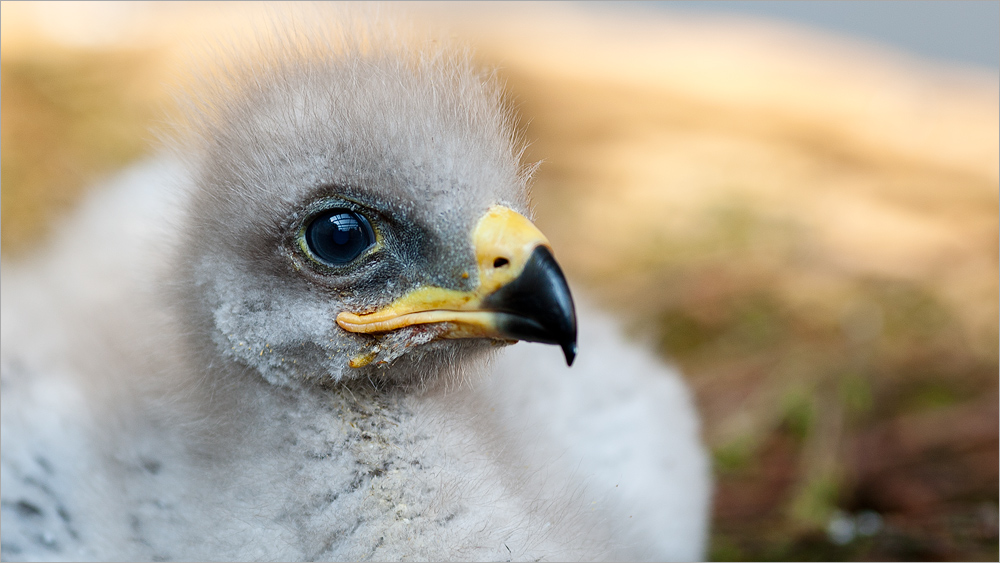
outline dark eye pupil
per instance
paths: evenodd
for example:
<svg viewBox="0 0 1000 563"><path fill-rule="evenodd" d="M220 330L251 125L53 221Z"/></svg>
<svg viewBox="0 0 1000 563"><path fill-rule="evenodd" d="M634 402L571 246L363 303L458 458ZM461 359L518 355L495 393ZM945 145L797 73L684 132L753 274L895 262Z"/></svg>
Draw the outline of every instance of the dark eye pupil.
<svg viewBox="0 0 1000 563"><path fill-rule="evenodd" d="M333 209L324 212L315 217L307 227L305 233L305 241L313 255L320 260L330 265L343 265L349 263L358 257L374 243L375 239L372 228L360 214L344 209Z"/></svg>

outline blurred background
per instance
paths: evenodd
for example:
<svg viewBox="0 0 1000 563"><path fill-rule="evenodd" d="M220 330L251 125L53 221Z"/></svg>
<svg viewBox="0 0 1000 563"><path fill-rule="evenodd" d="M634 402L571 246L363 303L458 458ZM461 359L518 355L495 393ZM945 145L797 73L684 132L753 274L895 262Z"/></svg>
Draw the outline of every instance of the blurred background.
<svg viewBox="0 0 1000 563"><path fill-rule="evenodd" d="M721 560L998 560L998 205L1000 201L1000 2L656 2L633 4L428 4L398 8L472 46L482 63L497 68L522 119L528 161L543 161L534 188L535 212L575 287L625 318L629 331L682 368L698 399L717 477L710 558ZM2 249L5 261L39 252L51 229L105 176L158 150L155 133L174 113L173 95L187 64L224 30L256 30L274 11L258 4L2 2L2 94Z"/></svg>

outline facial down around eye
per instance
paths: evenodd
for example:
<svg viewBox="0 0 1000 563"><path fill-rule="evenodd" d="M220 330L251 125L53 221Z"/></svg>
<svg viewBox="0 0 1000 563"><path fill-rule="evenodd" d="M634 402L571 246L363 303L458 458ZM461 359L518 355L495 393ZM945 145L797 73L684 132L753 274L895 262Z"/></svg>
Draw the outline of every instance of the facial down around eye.
<svg viewBox="0 0 1000 563"><path fill-rule="evenodd" d="M316 215L305 228L304 237L305 243L312 258L323 264L330 266L341 266L346 265L358 258L376 242L374 232L368 221L361 215L348 209L328 209Z"/></svg>

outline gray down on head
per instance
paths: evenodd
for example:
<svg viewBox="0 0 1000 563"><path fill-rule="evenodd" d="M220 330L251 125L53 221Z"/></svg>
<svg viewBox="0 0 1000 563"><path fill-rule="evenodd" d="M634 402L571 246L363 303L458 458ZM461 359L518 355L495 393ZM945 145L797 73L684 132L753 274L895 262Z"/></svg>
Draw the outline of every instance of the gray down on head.
<svg viewBox="0 0 1000 563"><path fill-rule="evenodd" d="M2 558L9 560L402 560L697 560L704 556L711 484L693 402L678 373L623 337L615 322L572 295L549 240L531 223L527 187L532 167L522 165L512 115L492 74L475 69L468 55L437 42L405 39L372 28L286 34L230 56L191 91L188 115L170 151L125 170L82 205L51 244L2 269Z"/></svg>

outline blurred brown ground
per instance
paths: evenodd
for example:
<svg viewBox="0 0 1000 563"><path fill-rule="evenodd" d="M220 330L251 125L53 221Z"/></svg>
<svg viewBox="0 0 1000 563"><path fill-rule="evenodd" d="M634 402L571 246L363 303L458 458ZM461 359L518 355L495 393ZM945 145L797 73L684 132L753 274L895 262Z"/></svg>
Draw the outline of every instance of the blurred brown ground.
<svg viewBox="0 0 1000 563"><path fill-rule="evenodd" d="M1000 106L996 77L922 63L873 48L757 22L652 16L559 5L518 7L436 5L413 8L414 18L432 20L474 47L482 62L498 67L523 120L528 160L545 160L536 177L534 200L539 221L575 284L626 318L632 331L682 367L696 393L715 460L717 483L711 556L716 559L997 560L998 554L998 197ZM151 132L172 110L170 84L183 80L182 65L218 27L250 29L268 10L239 4L22 4L2 4L2 249L7 260L40 251L46 235L98 179L157 148Z"/></svg>

